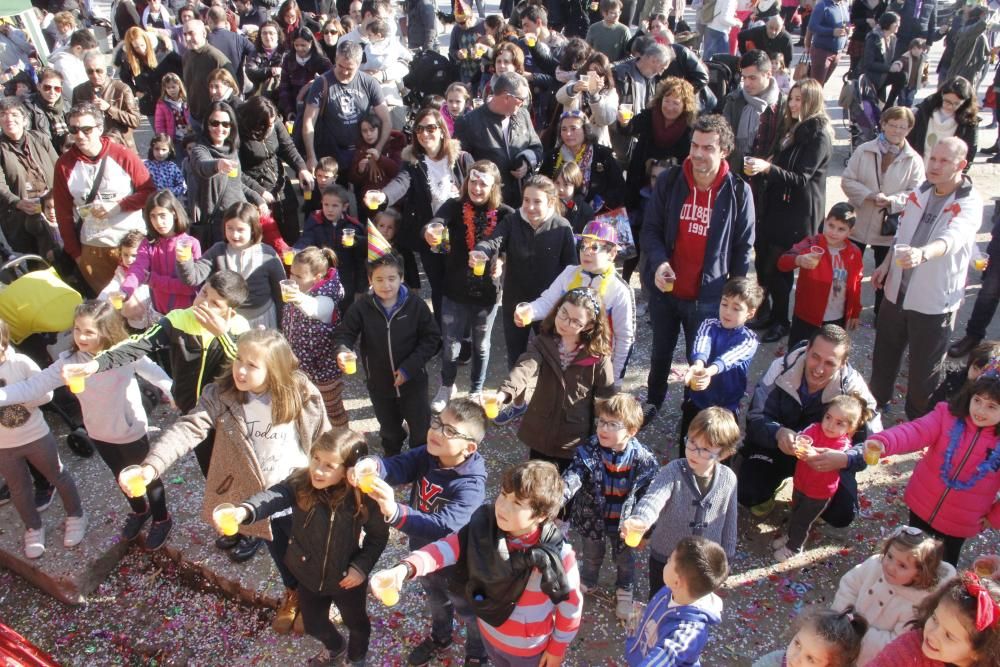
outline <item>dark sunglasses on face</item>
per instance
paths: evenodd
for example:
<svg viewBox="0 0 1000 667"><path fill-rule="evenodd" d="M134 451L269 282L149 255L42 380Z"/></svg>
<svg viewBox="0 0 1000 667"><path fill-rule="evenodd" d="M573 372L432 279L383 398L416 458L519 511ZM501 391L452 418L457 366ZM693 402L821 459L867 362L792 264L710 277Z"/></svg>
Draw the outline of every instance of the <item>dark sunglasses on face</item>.
<svg viewBox="0 0 1000 667"><path fill-rule="evenodd" d="M62 86L42 84L41 88L45 91L49 91L60 92L62 91Z"/></svg>
<svg viewBox="0 0 1000 667"><path fill-rule="evenodd" d="M427 125L418 125L414 127L415 133L433 133L439 130L439 126L436 124L431 124Z"/></svg>
<svg viewBox="0 0 1000 667"><path fill-rule="evenodd" d="M76 135L82 133L89 136L96 128L98 126L79 126L72 125L68 126L69 135Z"/></svg>
<svg viewBox="0 0 1000 667"><path fill-rule="evenodd" d="M88 68L86 69L86 73L89 77L91 75L105 72L105 70L101 68Z"/></svg>
<svg viewBox="0 0 1000 667"><path fill-rule="evenodd" d="M230 121L224 121L214 119L209 121L209 127L222 127L227 129L231 128L232 124Z"/></svg>

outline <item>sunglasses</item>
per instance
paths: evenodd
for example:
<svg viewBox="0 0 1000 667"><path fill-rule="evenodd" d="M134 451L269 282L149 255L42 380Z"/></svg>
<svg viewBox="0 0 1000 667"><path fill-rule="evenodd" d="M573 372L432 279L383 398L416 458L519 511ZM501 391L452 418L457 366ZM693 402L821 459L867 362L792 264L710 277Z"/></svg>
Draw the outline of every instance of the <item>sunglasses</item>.
<svg viewBox="0 0 1000 667"><path fill-rule="evenodd" d="M102 68L86 68L86 73L88 76L91 75L105 72L106 70Z"/></svg>
<svg viewBox="0 0 1000 667"><path fill-rule="evenodd" d="M45 91L51 91L60 92L63 90L62 86L52 85L48 85L44 84L40 87Z"/></svg>
<svg viewBox="0 0 1000 667"><path fill-rule="evenodd" d="M431 124L427 125L416 125L414 128L415 133L433 133L439 131L440 127L436 124Z"/></svg>
<svg viewBox="0 0 1000 667"><path fill-rule="evenodd" d="M221 127L228 129L232 128L232 123L229 121L213 120L215 119L209 121L209 126L214 128Z"/></svg>
<svg viewBox="0 0 1000 667"><path fill-rule="evenodd" d="M76 135L82 133L89 136L96 128L98 126L81 126L69 125L68 130L69 134Z"/></svg>
<svg viewBox="0 0 1000 667"><path fill-rule="evenodd" d="M611 247L606 243L594 241L587 241L579 243L579 247L580 251L588 251L596 254L605 251L610 251Z"/></svg>
<svg viewBox="0 0 1000 667"><path fill-rule="evenodd" d="M327 35L339 35L339 32L335 30L327 30L322 32L322 34Z"/></svg>

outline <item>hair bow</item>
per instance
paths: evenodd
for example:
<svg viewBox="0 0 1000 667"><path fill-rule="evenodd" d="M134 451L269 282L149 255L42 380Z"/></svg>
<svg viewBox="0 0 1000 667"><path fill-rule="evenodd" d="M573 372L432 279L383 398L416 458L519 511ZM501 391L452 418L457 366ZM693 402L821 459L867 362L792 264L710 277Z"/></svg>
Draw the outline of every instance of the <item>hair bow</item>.
<svg viewBox="0 0 1000 667"><path fill-rule="evenodd" d="M969 595L977 599L976 615L975 622L977 631L982 632L996 623L1000 618L1000 606L993 599L989 591L982 583L979 576L972 572L966 572L963 578L964 588Z"/></svg>

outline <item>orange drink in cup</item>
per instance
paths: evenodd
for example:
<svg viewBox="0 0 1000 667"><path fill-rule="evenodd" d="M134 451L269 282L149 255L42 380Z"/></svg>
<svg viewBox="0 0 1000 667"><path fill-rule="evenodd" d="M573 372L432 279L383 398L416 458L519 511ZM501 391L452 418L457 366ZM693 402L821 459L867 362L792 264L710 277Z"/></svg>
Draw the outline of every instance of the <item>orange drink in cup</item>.
<svg viewBox="0 0 1000 667"><path fill-rule="evenodd" d="M239 174L238 168L234 167L230 169L228 173L228 177L232 178L236 178L240 175Z"/></svg>
<svg viewBox="0 0 1000 667"><path fill-rule="evenodd" d="M303 199L306 201L311 201L313 195L313 191L310 189L305 189L303 192Z"/></svg>
<svg viewBox="0 0 1000 667"><path fill-rule="evenodd" d="M343 370L344 374L351 375L355 374L357 370L357 356L352 352L342 353Z"/></svg>
<svg viewBox="0 0 1000 667"><path fill-rule="evenodd" d="M487 46L481 43L477 43L474 48L476 57L481 58L485 55L487 50Z"/></svg>
<svg viewBox="0 0 1000 667"><path fill-rule="evenodd" d="M631 548L637 548L640 544L645 533L648 528L643 522L635 518L629 518L624 521L623 526L626 532L624 540L626 545Z"/></svg>
<svg viewBox="0 0 1000 667"><path fill-rule="evenodd" d="M398 603L400 598L399 591L396 587L396 583L391 575L379 573L372 577L371 582L372 591L380 600L385 606L390 607Z"/></svg>
<svg viewBox="0 0 1000 667"><path fill-rule="evenodd" d="M867 465L872 466L878 465L882 455L883 450L881 444L875 441L866 441L864 448L864 459Z"/></svg>
<svg viewBox="0 0 1000 667"><path fill-rule="evenodd" d="M377 210L384 199L384 195L380 192L376 190L369 190L364 194L363 201L369 210Z"/></svg>
<svg viewBox="0 0 1000 667"><path fill-rule="evenodd" d="M534 48L537 43L537 35L533 33L526 33L524 36L526 44L530 48Z"/></svg>
<svg viewBox="0 0 1000 667"><path fill-rule="evenodd" d="M68 377L67 385L71 393L77 394L81 393L85 390L86 376L85 374L75 374Z"/></svg>
<svg viewBox="0 0 1000 667"><path fill-rule="evenodd" d="M973 257L973 265L976 271L982 272L987 268L989 259L989 254L981 252L976 252Z"/></svg>
<svg viewBox="0 0 1000 667"><path fill-rule="evenodd" d="M983 555L976 559L973 564L973 570L979 576L985 578L994 578L1000 571L1000 556L994 555Z"/></svg>
<svg viewBox="0 0 1000 667"><path fill-rule="evenodd" d="M291 279L286 279L279 282L283 302L287 303L293 301L299 292L299 287L295 280Z"/></svg>
<svg viewBox="0 0 1000 667"><path fill-rule="evenodd" d="M487 262L487 258L486 254L480 251L471 251L469 254L473 261L473 275L479 277L484 275Z"/></svg>
<svg viewBox="0 0 1000 667"><path fill-rule="evenodd" d="M355 242L356 229L348 227L342 230L342 235L341 240L343 247L354 247Z"/></svg>
<svg viewBox="0 0 1000 667"><path fill-rule="evenodd" d="M431 236L430 244L433 249L437 249L443 241L444 229L444 225L441 223L436 222L428 224L427 229Z"/></svg>
<svg viewBox="0 0 1000 667"><path fill-rule="evenodd" d="M354 470L358 488L364 493L371 493L374 487L374 481L378 474L378 463L376 458L371 456L367 456L360 459L355 466Z"/></svg>
<svg viewBox="0 0 1000 667"><path fill-rule="evenodd" d="M487 392L483 394L483 405L484 411L488 419L495 419L499 413L499 397L497 392Z"/></svg>
<svg viewBox="0 0 1000 667"><path fill-rule="evenodd" d="M140 498L146 495L146 490L147 484L143 475L141 466L137 465L131 465L122 469L119 475L119 480L125 488L127 495L131 498Z"/></svg>
<svg viewBox="0 0 1000 667"><path fill-rule="evenodd" d="M531 318L533 314L531 304L527 302L521 302L516 305L514 314L515 324L519 326L528 326L531 322Z"/></svg>
<svg viewBox="0 0 1000 667"><path fill-rule="evenodd" d="M115 310L121 310L125 299L125 294L119 291L108 294L109 301Z"/></svg>
<svg viewBox="0 0 1000 667"><path fill-rule="evenodd" d="M282 256L283 262L287 267L293 265L295 253L293 249L289 249L284 251Z"/></svg>
<svg viewBox="0 0 1000 667"><path fill-rule="evenodd" d="M177 240L175 247L175 253L176 261L183 262L192 260L192 239L189 237L184 237Z"/></svg>
<svg viewBox="0 0 1000 667"><path fill-rule="evenodd" d="M294 122L292 121L286 121L286 129L289 135L293 133L294 126Z"/></svg>
<svg viewBox="0 0 1000 667"><path fill-rule="evenodd" d="M633 105L629 103L619 104L619 113L624 123L628 123L634 115Z"/></svg>
<svg viewBox="0 0 1000 667"><path fill-rule="evenodd" d="M802 458L808 454L813 445L813 439L809 436L801 434L798 434L795 439L794 448L795 454L797 458Z"/></svg>
<svg viewBox="0 0 1000 667"><path fill-rule="evenodd" d="M754 157L750 156L745 156L743 159L743 170L745 175L749 176L753 175L752 169Z"/></svg>
<svg viewBox="0 0 1000 667"><path fill-rule="evenodd" d="M901 268L903 268L902 263L902 256L909 253L911 247L907 244L895 244L893 247L894 258L897 265Z"/></svg>
<svg viewBox="0 0 1000 667"><path fill-rule="evenodd" d="M236 513L236 507L229 503L222 503L215 507L212 514L213 520L219 532L225 536L231 536L236 535L239 529L239 522Z"/></svg>

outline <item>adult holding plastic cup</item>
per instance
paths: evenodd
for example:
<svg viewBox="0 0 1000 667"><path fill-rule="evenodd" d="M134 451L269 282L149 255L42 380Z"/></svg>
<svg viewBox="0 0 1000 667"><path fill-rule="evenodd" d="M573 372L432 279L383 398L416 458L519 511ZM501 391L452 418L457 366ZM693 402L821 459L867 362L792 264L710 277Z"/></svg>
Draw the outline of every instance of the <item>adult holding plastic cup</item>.
<svg viewBox="0 0 1000 667"><path fill-rule="evenodd" d="M459 197L448 200L438 211L438 217L433 220L449 231L450 244L444 256L445 278L441 303L443 347L441 377L441 387L430 404L433 412L440 411L455 394L460 360L464 354L471 354L469 392L474 396L482 392L491 353L490 341L497 312L496 272L499 262L491 262L488 255L477 248L477 244L489 238L512 210L501 202L502 180L499 171L493 163L484 160L473 163L462 184ZM434 240L431 231L427 228L424 239L430 244Z"/></svg>
<svg viewBox="0 0 1000 667"><path fill-rule="evenodd" d="M983 210L982 199L964 173L967 145L955 136L939 140L928 157L927 184L910 194L901 215L894 250L872 274L872 286L885 288L885 296L876 323L876 334L872 357L871 389L880 406L892 398L904 351L908 353L909 367L905 412L912 421L931 410L930 397L943 378L944 363L957 312L964 300L967 275Z"/></svg>
<svg viewBox="0 0 1000 667"><path fill-rule="evenodd" d="M647 211L652 212L643 223L640 244L647 259L643 277L649 296L649 312L653 330L647 403L644 407L644 424L653 419L667 397L669 370L679 335L683 329L687 354L690 359L696 331L705 319L718 316L723 284L730 278L748 274L755 219L753 199L748 186L739 175L730 171L720 175L720 166L734 147L733 131L722 116L712 114L698 117L693 123L690 154L672 179L664 175L656 181ZM701 193L709 190L715 193L711 206Z"/></svg>

